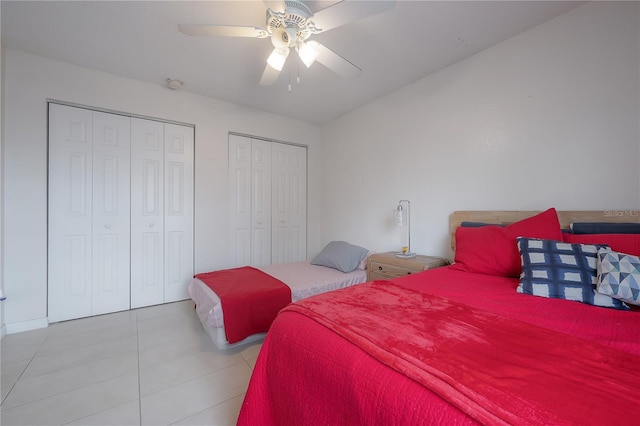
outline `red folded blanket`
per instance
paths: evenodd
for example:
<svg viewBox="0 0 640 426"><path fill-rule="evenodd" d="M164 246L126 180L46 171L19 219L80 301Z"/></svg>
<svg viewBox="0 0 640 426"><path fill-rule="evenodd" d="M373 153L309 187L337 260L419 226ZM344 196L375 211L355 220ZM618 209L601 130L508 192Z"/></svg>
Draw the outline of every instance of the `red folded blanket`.
<svg viewBox="0 0 640 426"><path fill-rule="evenodd" d="M238 268L217 271L195 275L216 293L221 301L226 338L229 343L235 343L253 334L266 332L280 310L291 302L291 291L289 287L277 279L255 268L247 266Z"/></svg>
<svg viewBox="0 0 640 426"><path fill-rule="evenodd" d="M640 395L637 391L640 380L640 358L630 353L474 308L458 302L401 287L391 282L379 281L319 295L290 305L282 311L294 311L308 316L344 337L378 360L428 388L468 415L485 424L632 424L637 421L634 408L640 406Z"/></svg>

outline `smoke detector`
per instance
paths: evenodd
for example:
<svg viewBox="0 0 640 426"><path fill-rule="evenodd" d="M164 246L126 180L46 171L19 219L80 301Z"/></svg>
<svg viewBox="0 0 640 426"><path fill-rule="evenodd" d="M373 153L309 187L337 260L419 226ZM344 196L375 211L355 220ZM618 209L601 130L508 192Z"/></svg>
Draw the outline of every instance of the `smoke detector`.
<svg viewBox="0 0 640 426"><path fill-rule="evenodd" d="M166 86L170 89L172 90L176 90L180 89L183 85L184 84L181 80L174 78L167 78L166 82Z"/></svg>

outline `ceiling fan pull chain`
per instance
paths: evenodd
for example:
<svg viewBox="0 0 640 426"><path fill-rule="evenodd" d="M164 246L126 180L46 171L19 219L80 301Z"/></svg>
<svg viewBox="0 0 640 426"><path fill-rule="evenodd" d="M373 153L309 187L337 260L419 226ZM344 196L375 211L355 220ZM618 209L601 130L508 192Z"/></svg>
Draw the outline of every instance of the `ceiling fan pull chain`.
<svg viewBox="0 0 640 426"><path fill-rule="evenodd" d="M297 70L297 80L296 78L297 84L300 84L301 80L300 75L300 60L299 58L296 62Z"/></svg>
<svg viewBox="0 0 640 426"><path fill-rule="evenodd" d="M288 87L288 91L290 92L292 91L291 78L291 62L290 60L290 64L288 68L289 80Z"/></svg>

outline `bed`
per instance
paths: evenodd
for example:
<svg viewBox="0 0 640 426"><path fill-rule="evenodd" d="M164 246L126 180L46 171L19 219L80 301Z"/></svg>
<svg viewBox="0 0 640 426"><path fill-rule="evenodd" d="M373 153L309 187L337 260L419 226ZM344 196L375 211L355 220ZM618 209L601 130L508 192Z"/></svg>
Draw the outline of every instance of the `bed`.
<svg viewBox="0 0 640 426"><path fill-rule="evenodd" d="M345 242L337 241L331 241L314 259L283 264L267 265L254 268L276 279L288 286L290 290L290 301L294 302L314 295L355 285L366 282L366 260L369 254L368 250ZM225 331L225 325L223 307L220 297L201 279L202 275L197 275L188 285L188 294L196 305L196 311L198 318L218 349L228 349L264 339L266 332L253 333L230 342ZM218 272L238 274L247 268L234 268Z"/></svg>
<svg viewBox="0 0 640 426"><path fill-rule="evenodd" d="M238 418L238 425L295 425L546 424L637 424L637 410L640 405L640 313L635 305L616 297L618 308L606 307L612 300L597 298L591 283L606 279L604 260L613 253L640 255L639 234L577 234L562 232L576 219L591 222L638 222L638 211L560 212L550 209L544 212L458 212L451 216L452 246L456 246L455 264L388 281L378 281L317 296L290 305L277 316L263 344ZM528 264L526 259L539 259L539 249L549 250L552 245L563 254L548 258L561 259L572 267L588 268L588 284L572 284L561 280L586 279L571 272L550 283L540 278L539 265ZM549 296L554 285L562 281L564 298L542 296L534 292L545 286ZM488 223L487 227L458 226L464 221ZM533 277L534 293L527 294L528 280ZM595 258L589 250L597 244ZM572 250L574 258L561 250Z"/></svg>

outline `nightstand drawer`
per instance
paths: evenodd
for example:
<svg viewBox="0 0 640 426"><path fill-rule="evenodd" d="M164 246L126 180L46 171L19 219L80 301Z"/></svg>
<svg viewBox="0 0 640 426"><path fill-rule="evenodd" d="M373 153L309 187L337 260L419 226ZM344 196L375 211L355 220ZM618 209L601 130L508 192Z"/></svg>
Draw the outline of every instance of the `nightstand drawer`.
<svg viewBox="0 0 640 426"><path fill-rule="evenodd" d="M408 275L430 269L447 265L448 261L444 258L421 255L417 255L410 258L401 258L397 257L395 252L389 252L370 255L368 260L367 271L367 277L368 281L379 280L387 280Z"/></svg>
<svg viewBox="0 0 640 426"><path fill-rule="evenodd" d="M371 273L379 274L391 277L398 277L418 272L422 272L424 269L424 267L420 268L411 268L403 267L372 261L371 264Z"/></svg>

